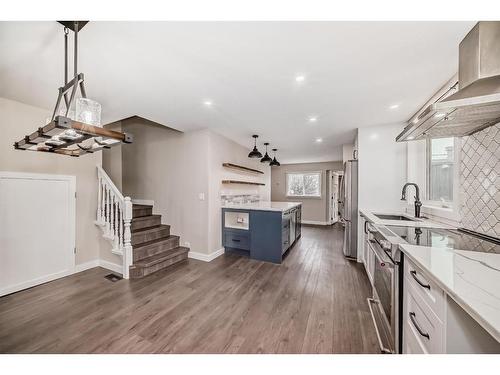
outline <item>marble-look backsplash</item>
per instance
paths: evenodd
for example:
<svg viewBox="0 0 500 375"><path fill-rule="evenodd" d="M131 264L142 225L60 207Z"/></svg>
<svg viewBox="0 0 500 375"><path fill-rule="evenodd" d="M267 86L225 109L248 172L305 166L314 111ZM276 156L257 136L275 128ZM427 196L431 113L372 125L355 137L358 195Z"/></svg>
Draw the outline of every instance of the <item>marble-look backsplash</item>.
<svg viewBox="0 0 500 375"><path fill-rule="evenodd" d="M258 194L222 194L221 197L221 201L222 205L229 204L236 204L255 203L260 201L260 195Z"/></svg>
<svg viewBox="0 0 500 375"><path fill-rule="evenodd" d="M500 123L462 139L460 175L461 197L461 210L462 224L465 228L500 238Z"/></svg>

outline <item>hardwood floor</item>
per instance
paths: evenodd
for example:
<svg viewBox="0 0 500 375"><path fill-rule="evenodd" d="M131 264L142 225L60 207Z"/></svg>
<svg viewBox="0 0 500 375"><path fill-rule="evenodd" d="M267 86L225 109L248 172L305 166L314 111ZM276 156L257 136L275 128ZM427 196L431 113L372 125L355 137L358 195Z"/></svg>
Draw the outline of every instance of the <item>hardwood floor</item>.
<svg viewBox="0 0 500 375"><path fill-rule="evenodd" d="M123 280L113 283L103 278L111 272L101 268L96 268L20 292L0 298L0 353L378 353L378 345L366 298L372 293L362 265L345 260L341 253L342 231L337 228L304 226L301 238L292 249L281 266L227 254L207 263L191 259L168 270L161 271L140 280Z"/></svg>

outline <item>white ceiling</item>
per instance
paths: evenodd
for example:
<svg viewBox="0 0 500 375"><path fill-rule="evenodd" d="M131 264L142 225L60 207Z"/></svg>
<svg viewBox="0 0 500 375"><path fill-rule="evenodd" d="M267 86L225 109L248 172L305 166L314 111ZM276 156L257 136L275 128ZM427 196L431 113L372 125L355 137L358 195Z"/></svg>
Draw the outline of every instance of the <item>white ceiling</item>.
<svg viewBox="0 0 500 375"><path fill-rule="evenodd" d="M466 22L91 22L82 31L79 38L80 49L79 70L85 74L88 95L103 105L103 122L109 122L134 115L138 115L182 131L208 127L250 148L253 141L250 134L260 134L259 142L268 141L279 149L278 158L281 162L297 162L339 160L341 156L341 144L354 141L354 128L405 121L458 70L458 44L474 23ZM63 78L63 28L55 22L0 22L0 96L45 108L53 108L57 95L57 89ZM294 78L300 73L307 77L301 85ZM312 114L319 120L312 125L307 120ZM214 105L209 109L202 103L207 99ZM389 110L392 104L398 104L400 108ZM323 138L322 144L314 142L317 137Z"/></svg>

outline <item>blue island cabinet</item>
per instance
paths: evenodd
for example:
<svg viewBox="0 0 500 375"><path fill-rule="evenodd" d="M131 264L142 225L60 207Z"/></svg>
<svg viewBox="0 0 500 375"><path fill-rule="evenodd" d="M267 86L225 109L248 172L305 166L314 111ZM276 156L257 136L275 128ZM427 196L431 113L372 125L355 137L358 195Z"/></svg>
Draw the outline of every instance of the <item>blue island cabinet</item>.
<svg viewBox="0 0 500 375"><path fill-rule="evenodd" d="M281 263L283 256L294 244L301 234L301 206L300 205L284 211L274 211L251 209L222 208L222 241L226 252L249 256L250 258L274 263Z"/></svg>

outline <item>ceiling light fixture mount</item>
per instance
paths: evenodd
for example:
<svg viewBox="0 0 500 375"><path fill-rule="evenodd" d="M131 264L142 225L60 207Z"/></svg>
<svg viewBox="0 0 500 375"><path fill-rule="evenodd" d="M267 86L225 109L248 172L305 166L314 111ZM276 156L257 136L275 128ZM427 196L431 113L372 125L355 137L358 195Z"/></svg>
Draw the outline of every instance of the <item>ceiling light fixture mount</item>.
<svg viewBox="0 0 500 375"><path fill-rule="evenodd" d="M280 163L277 161L276 156L276 152L279 150L275 148L273 149L272 150L274 154L274 157L272 161L271 161L269 165L272 166L280 166Z"/></svg>
<svg viewBox="0 0 500 375"><path fill-rule="evenodd" d="M261 153L258 150L256 146L256 142L257 142L258 135L252 135L252 136L254 139L254 147L253 149L248 155L249 158L261 158L263 157Z"/></svg>
<svg viewBox="0 0 500 375"><path fill-rule="evenodd" d="M87 98L84 82L84 73L78 73L78 33L89 21L59 21L64 27L64 85L58 88L58 95L55 107L49 122L44 126L39 128L33 133L14 143L14 149L47 152L77 157L89 153L93 153L123 143L132 143L133 139L132 135L101 128L100 123L100 104ZM74 65L73 78L68 82L68 38L69 30L74 31ZM71 110L78 90L81 96L77 101L75 111ZM66 109L61 108L61 101ZM69 146L77 146L72 148Z"/></svg>
<svg viewBox="0 0 500 375"><path fill-rule="evenodd" d="M299 83L301 83L305 81L305 76L303 75L298 75L295 77L295 81Z"/></svg>
<svg viewBox="0 0 500 375"><path fill-rule="evenodd" d="M260 160L262 162L260 163L271 162L272 160L272 159L268 154L267 147L268 149L269 143L267 142L264 143L266 150L264 157Z"/></svg>

